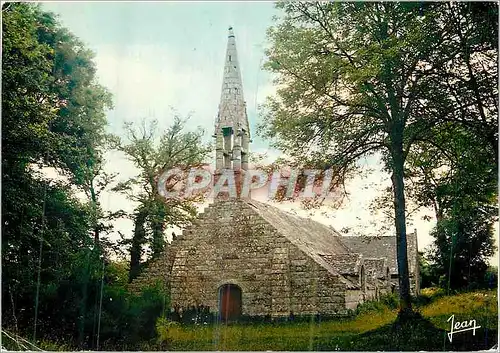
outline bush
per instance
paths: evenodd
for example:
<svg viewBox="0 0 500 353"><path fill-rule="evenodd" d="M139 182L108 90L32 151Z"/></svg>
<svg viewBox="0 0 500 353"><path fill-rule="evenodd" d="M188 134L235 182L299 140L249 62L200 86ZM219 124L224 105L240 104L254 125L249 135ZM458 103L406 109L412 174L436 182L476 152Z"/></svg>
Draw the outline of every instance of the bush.
<svg viewBox="0 0 500 353"><path fill-rule="evenodd" d="M398 295L394 293L389 293L391 294L388 294L381 296L380 301L382 303L392 310L398 309L399 305L399 297Z"/></svg>
<svg viewBox="0 0 500 353"><path fill-rule="evenodd" d="M357 308L356 309L356 315L360 315L370 313L377 312L379 313L388 310L389 308L387 305L380 301L365 301L365 302L358 304Z"/></svg>
<svg viewBox="0 0 500 353"><path fill-rule="evenodd" d="M397 294L392 293L386 294L381 296L379 300L374 300L366 301L362 303L358 304L357 309L356 307L355 315L361 315L371 313L381 313L385 311L392 311L398 309L399 305L399 298Z"/></svg>
<svg viewBox="0 0 500 353"><path fill-rule="evenodd" d="M442 288L435 287L431 287L429 288L421 289L420 296L428 297L431 301L442 297L446 295L446 290Z"/></svg>
<svg viewBox="0 0 500 353"><path fill-rule="evenodd" d="M495 266L489 266L485 274L484 282L485 286L483 287L490 289L496 288L498 284L498 268Z"/></svg>
<svg viewBox="0 0 500 353"><path fill-rule="evenodd" d="M149 345L154 343L156 338L156 323L158 318L168 311L169 305L169 296L163 289L160 284L148 288L144 288L140 295L135 295L121 288L108 288L104 295L100 337L100 348L108 350L151 350Z"/></svg>
<svg viewBox="0 0 500 353"><path fill-rule="evenodd" d="M45 351L71 351L72 347L64 343L48 341L46 340L42 340L37 347Z"/></svg>
<svg viewBox="0 0 500 353"><path fill-rule="evenodd" d="M158 342L163 342L168 348L172 342L176 335L172 331L177 331L180 326L179 322L172 321L163 317L159 317L156 324L156 329L158 336Z"/></svg>
<svg viewBox="0 0 500 353"><path fill-rule="evenodd" d="M427 305L440 298L446 295L446 291L444 289L436 287L431 287L423 289L422 289L419 295L415 297L412 298L412 303L418 307L421 307Z"/></svg>

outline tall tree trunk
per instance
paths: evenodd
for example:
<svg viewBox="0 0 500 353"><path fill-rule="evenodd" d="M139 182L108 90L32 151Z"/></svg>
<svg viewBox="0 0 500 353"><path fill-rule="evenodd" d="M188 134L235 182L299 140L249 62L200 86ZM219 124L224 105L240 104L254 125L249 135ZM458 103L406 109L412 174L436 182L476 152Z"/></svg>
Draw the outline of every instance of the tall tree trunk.
<svg viewBox="0 0 500 353"><path fill-rule="evenodd" d="M137 277L140 271L141 258L142 254L142 245L144 244L146 235L145 228L145 224L147 213L145 210L139 210L135 218L135 227L134 234L132 240L132 244L130 252L131 256L130 262L129 279L129 284L135 278Z"/></svg>
<svg viewBox="0 0 500 353"><path fill-rule="evenodd" d="M405 211L404 178L404 162L402 138L398 138L403 134L397 134L392 143L392 183L394 195L395 221L396 231L397 253L398 272L400 297L400 312L411 311L410 285L409 278L407 247L406 220Z"/></svg>
<svg viewBox="0 0 500 353"><path fill-rule="evenodd" d="M165 214L166 214L165 210L165 206L162 200L156 200L156 204L154 210L154 214L151 215L151 225L153 233L153 241L152 246L153 258L158 258L163 251L165 245L164 230Z"/></svg>
<svg viewBox="0 0 500 353"><path fill-rule="evenodd" d="M91 255L90 250L87 250L84 278L84 282L82 285L82 296L80 300L79 314L78 331L78 346L80 349L84 349L85 339L85 326L87 305L88 293L88 286L90 278L90 270L91 272L90 263L90 259Z"/></svg>
<svg viewBox="0 0 500 353"><path fill-rule="evenodd" d="M97 196L95 192L95 190L93 186L93 183L91 183L90 191L94 215L94 223L93 227L94 239L94 244L96 247L99 243L100 235L99 222L97 216L98 211L97 200Z"/></svg>

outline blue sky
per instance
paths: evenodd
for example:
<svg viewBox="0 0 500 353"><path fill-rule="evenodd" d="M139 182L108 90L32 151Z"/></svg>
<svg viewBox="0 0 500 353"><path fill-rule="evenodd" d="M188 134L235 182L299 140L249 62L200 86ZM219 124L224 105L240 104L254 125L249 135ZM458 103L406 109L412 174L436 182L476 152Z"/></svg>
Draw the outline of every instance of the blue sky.
<svg viewBox="0 0 500 353"><path fill-rule="evenodd" d="M109 131L121 135L124 121L139 122L143 119L157 119L161 128L166 128L172 121L172 107L183 117L191 113L190 127L202 126L206 131L207 141L210 140L219 102L228 27L233 25L253 140L252 152L267 152L271 160L280 153L269 148L269 143L255 135L255 127L259 121L257 106L263 103L266 96L274 93L270 74L260 69L265 59L266 29L273 24L272 17L279 14L272 2L187 2L63 2L43 3L42 7L59 15L61 23L84 42L86 46L94 51L98 80L113 93L114 109L108 113ZM356 178L348 184L348 190L351 194L349 201L339 210L328 209L313 213L298 209L297 205L276 205L281 208L309 217L338 229L351 226L358 234L375 235L380 216L370 214L369 207L371 201L382 189L390 185L390 180L371 159L369 165L379 170L369 175ZM431 211L424 209L414 216L414 221L408 221L408 230L418 229L419 250L429 245L432 240L428 234L435 223L421 220L422 215L433 215ZM119 171L122 180L135 175L137 170L122 154L108 153L107 169L114 172ZM123 196L108 192L103 194L102 204L105 209L133 211L135 205ZM115 225L124 235L131 235L133 226L130 220L120 220ZM498 263L498 251L494 261Z"/></svg>

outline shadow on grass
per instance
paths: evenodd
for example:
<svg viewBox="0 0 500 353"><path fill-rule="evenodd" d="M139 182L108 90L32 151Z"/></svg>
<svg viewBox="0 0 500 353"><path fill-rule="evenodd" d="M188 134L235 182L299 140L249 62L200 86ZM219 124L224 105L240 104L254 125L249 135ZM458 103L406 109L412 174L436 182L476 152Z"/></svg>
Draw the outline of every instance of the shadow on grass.
<svg viewBox="0 0 500 353"><path fill-rule="evenodd" d="M481 328L476 331L475 335L470 331L455 334L452 339L453 343L450 343L445 330L437 328L428 320L418 313L413 313L400 316L392 323L356 336L352 343L347 349L352 350L389 351L469 351L489 349L497 343L497 331Z"/></svg>

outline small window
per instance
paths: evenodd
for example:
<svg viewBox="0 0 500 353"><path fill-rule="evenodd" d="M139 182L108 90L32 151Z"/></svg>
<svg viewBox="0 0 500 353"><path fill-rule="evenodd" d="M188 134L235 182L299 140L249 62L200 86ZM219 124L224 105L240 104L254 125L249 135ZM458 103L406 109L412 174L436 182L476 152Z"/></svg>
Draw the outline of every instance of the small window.
<svg viewBox="0 0 500 353"><path fill-rule="evenodd" d="M232 58L230 54L229 56L229 62L233 61L232 60Z"/></svg>

